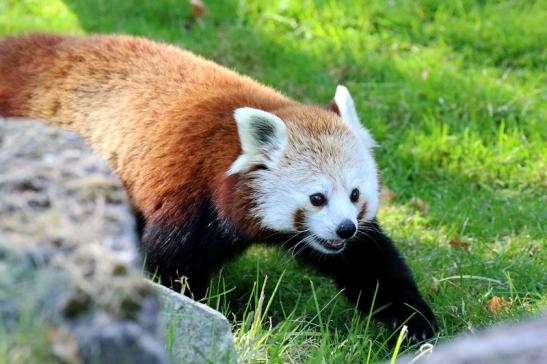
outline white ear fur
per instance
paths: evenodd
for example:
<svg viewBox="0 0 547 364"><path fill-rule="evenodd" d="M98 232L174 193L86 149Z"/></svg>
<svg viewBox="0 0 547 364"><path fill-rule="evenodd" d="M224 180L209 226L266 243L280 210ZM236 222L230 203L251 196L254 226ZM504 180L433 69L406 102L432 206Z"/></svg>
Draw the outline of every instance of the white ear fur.
<svg viewBox="0 0 547 364"><path fill-rule="evenodd" d="M274 165L287 144L287 128L284 122L280 118L273 114L263 110L247 107L239 108L234 111L234 118L237 124L242 153L233 163L230 167L227 173L229 175L248 171L253 165L264 164L268 166Z"/></svg>
<svg viewBox="0 0 547 364"><path fill-rule="evenodd" d="M369 131L362 124L359 119L353 100L349 91L344 85L338 85L336 91L334 99L340 113L340 117L363 139L365 144L368 148L372 148L377 145Z"/></svg>

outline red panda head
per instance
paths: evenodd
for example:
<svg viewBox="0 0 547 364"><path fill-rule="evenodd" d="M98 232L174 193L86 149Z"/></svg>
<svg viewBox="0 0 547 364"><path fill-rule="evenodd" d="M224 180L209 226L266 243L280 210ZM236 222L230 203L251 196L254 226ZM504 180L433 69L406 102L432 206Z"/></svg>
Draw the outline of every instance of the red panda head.
<svg viewBox="0 0 547 364"><path fill-rule="evenodd" d="M302 244L308 244L320 252L327 254L337 253L343 250L346 242L355 237L361 224L371 220L377 212L379 201L377 168L371 151L375 143L369 133L360 123L351 96L345 87L338 86L334 100L334 112L316 106L294 105L270 112L248 107L236 109L234 115L237 125L242 152L228 170L228 174L244 174L247 178L254 207L250 212L264 229L284 233L295 234Z"/></svg>

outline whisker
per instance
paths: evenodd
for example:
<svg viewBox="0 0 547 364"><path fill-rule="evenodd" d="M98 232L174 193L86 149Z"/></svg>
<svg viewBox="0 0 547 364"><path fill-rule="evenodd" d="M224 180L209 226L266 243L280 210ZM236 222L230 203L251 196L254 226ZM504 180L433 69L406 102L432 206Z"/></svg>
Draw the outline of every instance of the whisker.
<svg viewBox="0 0 547 364"><path fill-rule="evenodd" d="M305 242L305 240L309 238L309 236L306 236L292 247L289 250L289 251L293 257L295 257L305 248L305 244L304 244L301 243ZM301 244L302 245L298 251L295 251L298 246L299 245Z"/></svg>
<svg viewBox="0 0 547 364"><path fill-rule="evenodd" d="M297 232L292 234L286 241L281 244L280 243L280 247L284 247L287 244L293 239L294 239L302 234L306 233L310 230L304 230L302 231L297 231Z"/></svg>
<svg viewBox="0 0 547 364"><path fill-rule="evenodd" d="M383 251L383 249L380 244L379 245L375 238L367 233L366 231L359 230L356 232L364 236L373 242L380 251Z"/></svg>
<svg viewBox="0 0 547 364"><path fill-rule="evenodd" d="M300 241L301 245L299 249L294 255L295 256L301 253L306 247L310 238L310 236L307 236Z"/></svg>
<svg viewBox="0 0 547 364"><path fill-rule="evenodd" d="M358 229L363 229L377 233L381 233L380 229L376 226L374 225L370 225L370 223L366 222L359 222L358 227Z"/></svg>

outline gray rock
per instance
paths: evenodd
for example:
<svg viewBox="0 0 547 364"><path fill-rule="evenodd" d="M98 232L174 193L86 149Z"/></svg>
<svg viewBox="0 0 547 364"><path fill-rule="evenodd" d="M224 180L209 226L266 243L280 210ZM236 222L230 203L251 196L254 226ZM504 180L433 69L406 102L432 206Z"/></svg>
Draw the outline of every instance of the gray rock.
<svg viewBox="0 0 547 364"><path fill-rule="evenodd" d="M20 121L0 122L0 362L21 363L36 362L99 363L169 363L160 326L159 305L155 292L141 276L133 218L125 192L104 161L95 155L73 134L53 127Z"/></svg>
<svg viewBox="0 0 547 364"><path fill-rule="evenodd" d="M78 136L58 128L19 120L7 121L0 119L0 362L20 363L41 362L136 364L174 363L235 363L237 358L229 322L221 314L206 306L142 278L133 216L126 194L106 163L92 152Z"/></svg>
<svg viewBox="0 0 547 364"><path fill-rule="evenodd" d="M223 315L207 306L160 285L150 282L160 294L162 325L167 333L171 336L170 354L174 362L194 364L203 363L237 363L237 357L230 325L228 321Z"/></svg>
<svg viewBox="0 0 547 364"><path fill-rule="evenodd" d="M496 326L474 335L465 335L457 338L452 342L441 344L434 348L432 356L416 359L409 355L401 358L396 363L444 364L446 363L457 364L542 364L547 363L547 314L511 325Z"/></svg>
<svg viewBox="0 0 547 364"><path fill-rule="evenodd" d="M165 349L152 337L143 333L142 327L131 321L125 322L107 322L103 324L99 323L93 325L81 333L76 335L78 342L81 346L80 354L85 362L104 363L117 363L138 364L161 363L166 362Z"/></svg>
<svg viewBox="0 0 547 364"><path fill-rule="evenodd" d="M20 248L57 247L65 249L92 241L105 248L113 251L116 258L136 267L140 265L140 261L135 244L137 240L134 221L127 197L117 178L113 174L105 161L93 153L87 145L76 135L58 128L36 123L20 121L6 121L0 117L0 241L4 240Z"/></svg>
<svg viewBox="0 0 547 364"><path fill-rule="evenodd" d="M224 316L209 307L142 278L141 263L136 246L135 223L128 199L122 187L105 162L91 151L78 136L58 128L19 120L7 121L0 119L0 362L21 363L34 362L163 364L172 361L178 363L232 363L237 361L230 325Z"/></svg>

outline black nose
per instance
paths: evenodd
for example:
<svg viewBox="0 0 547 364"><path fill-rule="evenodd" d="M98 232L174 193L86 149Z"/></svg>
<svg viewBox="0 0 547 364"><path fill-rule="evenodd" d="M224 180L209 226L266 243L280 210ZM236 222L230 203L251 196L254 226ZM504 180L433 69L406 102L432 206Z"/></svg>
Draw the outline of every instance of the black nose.
<svg viewBox="0 0 547 364"><path fill-rule="evenodd" d="M355 233L356 232L356 228L355 224L351 221L347 219L341 222L336 231L337 234L340 238L345 239L351 238Z"/></svg>

